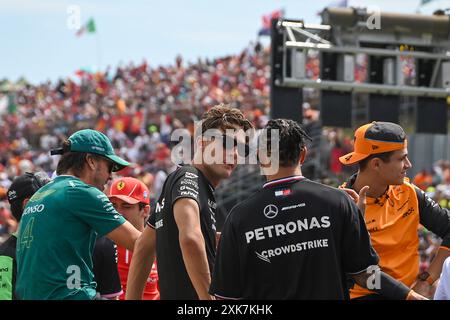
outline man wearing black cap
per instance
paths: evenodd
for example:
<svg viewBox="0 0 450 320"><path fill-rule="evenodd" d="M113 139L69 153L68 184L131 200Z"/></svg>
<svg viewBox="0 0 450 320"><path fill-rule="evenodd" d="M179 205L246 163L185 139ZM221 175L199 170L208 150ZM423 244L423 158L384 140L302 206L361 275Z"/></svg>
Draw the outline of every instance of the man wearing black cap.
<svg viewBox="0 0 450 320"><path fill-rule="evenodd" d="M28 172L23 175L16 177L7 192L7 197L10 204L12 214L18 223L20 222L24 207L35 192L50 181L50 180L46 173L41 172L33 173L28 173ZM7 300L16 299L15 295L16 265L16 249L17 239L14 233L8 240L0 246L0 300Z"/></svg>
<svg viewBox="0 0 450 320"><path fill-rule="evenodd" d="M441 272L444 261L450 254L450 216L448 211L442 208L417 187L409 183L405 173L413 166L408 158L407 142L406 135L402 127L396 124L388 122L372 122L357 129L355 133L354 151L338 159L345 165L359 164L359 171L351 177L343 187L353 190L353 196L357 199L357 194L363 187L368 186L365 208L365 223L370 234L373 245L380 258L380 267L388 274L424 295L431 297L431 286L438 278ZM443 239L441 246L427 272L419 273L419 239L417 230L420 224ZM380 296L356 285L351 291L351 299L380 299Z"/></svg>
<svg viewBox="0 0 450 320"><path fill-rule="evenodd" d="M116 155L108 138L98 131L87 129L76 132L70 136L61 149L52 152L52 154L62 154L57 166L57 177L34 194L25 207L17 238L17 269L16 295L21 299L96 299L96 287L93 272L92 254L97 236L105 235L119 245L131 250L140 233L116 211L106 195L102 192L113 171L117 171L130 164Z"/></svg>

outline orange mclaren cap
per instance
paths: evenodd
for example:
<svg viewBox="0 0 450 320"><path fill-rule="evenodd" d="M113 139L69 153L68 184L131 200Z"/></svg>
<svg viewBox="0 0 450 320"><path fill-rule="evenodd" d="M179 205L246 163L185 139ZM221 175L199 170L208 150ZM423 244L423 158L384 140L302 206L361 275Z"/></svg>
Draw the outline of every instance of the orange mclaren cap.
<svg viewBox="0 0 450 320"><path fill-rule="evenodd" d="M110 198L115 197L124 201L130 204L134 204L141 203L148 204L150 203L149 194L149 190L145 184L139 180L131 177L123 177L118 179L114 180L110 188L108 196Z"/></svg>
<svg viewBox="0 0 450 320"><path fill-rule="evenodd" d="M354 144L354 151L339 158L340 162L345 165L349 165L354 164L366 158L370 155L404 149L407 145L406 134L401 126L394 123L386 122L374 122L361 126L355 131Z"/></svg>

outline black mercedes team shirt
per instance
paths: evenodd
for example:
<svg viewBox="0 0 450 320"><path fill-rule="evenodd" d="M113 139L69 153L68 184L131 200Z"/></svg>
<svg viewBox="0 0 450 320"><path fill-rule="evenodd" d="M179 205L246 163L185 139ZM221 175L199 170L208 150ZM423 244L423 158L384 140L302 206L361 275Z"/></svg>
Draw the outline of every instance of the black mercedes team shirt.
<svg viewBox="0 0 450 320"><path fill-rule="evenodd" d="M213 193L214 189L201 171L192 166L187 165L179 168L168 176L164 184L161 195L147 223L151 227L156 229L158 270L160 291L161 299L198 299L198 296L192 284L185 267L179 242L179 232L174 218L173 207L176 201L182 198L187 198L195 200L198 204L200 212L200 220L202 233L205 241L205 246L209 267L211 273L214 261L216 242L215 243L216 225L216 220L215 216L216 208L215 198Z"/></svg>
<svg viewBox="0 0 450 320"><path fill-rule="evenodd" d="M210 293L222 298L237 299L349 299L346 278L346 274L359 273L378 263L378 257L371 245L369 236L362 216L354 202L343 191L313 182L301 176L294 176L269 182L259 191L242 203L233 208L224 224L215 263Z"/></svg>

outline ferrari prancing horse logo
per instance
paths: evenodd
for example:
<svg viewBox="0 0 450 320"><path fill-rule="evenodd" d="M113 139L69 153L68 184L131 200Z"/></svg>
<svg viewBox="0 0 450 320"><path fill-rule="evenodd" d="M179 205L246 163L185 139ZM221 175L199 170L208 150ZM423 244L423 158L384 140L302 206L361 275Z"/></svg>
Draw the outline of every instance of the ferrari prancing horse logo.
<svg viewBox="0 0 450 320"><path fill-rule="evenodd" d="M125 182L123 181L119 181L117 185L117 189L120 191L121 190L125 187Z"/></svg>

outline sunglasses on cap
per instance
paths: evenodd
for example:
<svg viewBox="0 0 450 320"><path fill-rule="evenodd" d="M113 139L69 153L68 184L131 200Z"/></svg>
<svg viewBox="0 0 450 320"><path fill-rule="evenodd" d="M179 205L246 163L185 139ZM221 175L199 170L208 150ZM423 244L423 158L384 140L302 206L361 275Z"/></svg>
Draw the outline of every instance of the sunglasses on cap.
<svg viewBox="0 0 450 320"><path fill-rule="evenodd" d="M109 173L111 174L113 172L115 164L109 159L105 157L101 157L103 160L107 162L108 170Z"/></svg>
<svg viewBox="0 0 450 320"><path fill-rule="evenodd" d="M238 155L245 158L246 157L250 154L250 148L248 144L246 143L239 142L236 137L229 136L229 135L224 134L220 136L213 135L211 136L206 136L213 139L211 140L216 140L214 139L218 138L222 139L222 147L226 150L230 150L237 147Z"/></svg>
<svg viewBox="0 0 450 320"><path fill-rule="evenodd" d="M98 159L100 159L106 162L107 162L108 168L108 172L111 173L113 172L114 166L116 164L106 157L96 154L90 154L93 158Z"/></svg>

